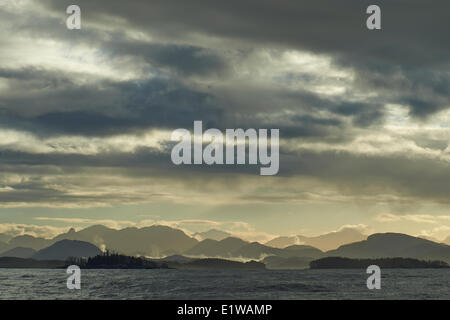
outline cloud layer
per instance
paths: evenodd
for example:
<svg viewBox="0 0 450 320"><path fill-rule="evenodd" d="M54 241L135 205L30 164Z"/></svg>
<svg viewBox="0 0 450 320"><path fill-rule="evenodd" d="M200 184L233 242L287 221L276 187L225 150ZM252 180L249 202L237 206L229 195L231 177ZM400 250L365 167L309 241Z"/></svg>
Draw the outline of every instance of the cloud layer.
<svg viewBox="0 0 450 320"><path fill-rule="evenodd" d="M178 1L77 1L82 11L82 30L65 29L67 1L45 0L38 3L22 0L0 5L0 60L0 206L5 207L94 207L142 204L162 201L216 205L231 203L287 203L300 209L307 203L359 203L365 210L382 204L393 207L436 206L447 211L449 196L450 81L448 1L438 0L429 5L421 1L379 1L382 12L382 32L372 32L365 28L365 9L370 3L366 1L247 1L214 2L197 0L186 3ZM217 167L197 166L175 167L170 162L170 132L178 127L191 129L194 120L202 120L207 128L280 128L280 175L263 181L255 175L257 168L232 166ZM349 218L344 223L359 224ZM211 198L211 191L222 196Z"/></svg>

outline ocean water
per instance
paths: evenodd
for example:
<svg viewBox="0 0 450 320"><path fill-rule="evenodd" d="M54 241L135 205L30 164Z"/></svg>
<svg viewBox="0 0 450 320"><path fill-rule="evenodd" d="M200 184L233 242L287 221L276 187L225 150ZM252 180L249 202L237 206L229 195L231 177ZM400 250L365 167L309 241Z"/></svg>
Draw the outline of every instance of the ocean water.
<svg viewBox="0 0 450 320"><path fill-rule="evenodd" d="M66 284L68 276L64 269L0 269L0 299L450 299L450 269L388 269L382 270L380 290L369 290L366 285L367 275L364 270L263 270L259 271L247 270L188 270L165 270L161 269L145 270L81 270L81 290L68 290Z"/></svg>

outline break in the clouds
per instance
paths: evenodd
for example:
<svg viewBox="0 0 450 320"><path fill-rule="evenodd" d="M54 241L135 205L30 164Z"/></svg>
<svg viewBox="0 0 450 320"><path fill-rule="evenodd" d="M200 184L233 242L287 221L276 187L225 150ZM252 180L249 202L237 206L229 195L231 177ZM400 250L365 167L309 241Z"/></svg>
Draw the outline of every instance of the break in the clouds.
<svg viewBox="0 0 450 320"><path fill-rule="evenodd" d="M381 214L387 210L410 216L423 214L423 209L443 216L448 209L449 195L450 82L449 1L378 1L382 11L382 30L373 32L365 28L367 1L199 1L77 1L82 13L82 30L68 30L65 25L67 1L8 0L0 5L0 205L6 210L11 207L86 208L143 205L151 212L153 203L173 203L181 207L188 203L198 207L198 212L179 213L178 219L205 218L231 203L243 207L234 209L250 222L256 218L248 212L248 206L271 205L267 216L277 216L281 211L296 212L286 218L303 229L303 221L310 220L312 230L317 230L323 206L339 205L339 218L329 222L329 230L344 224L368 223L367 216ZM207 128L280 128L280 168L278 176L270 178L255 176L256 169L250 166L198 166L176 167L170 163L170 132L177 128L192 129L193 120L201 120ZM268 222L259 226L272 232ZM355 204L361 214L355 214Z"/></svg>

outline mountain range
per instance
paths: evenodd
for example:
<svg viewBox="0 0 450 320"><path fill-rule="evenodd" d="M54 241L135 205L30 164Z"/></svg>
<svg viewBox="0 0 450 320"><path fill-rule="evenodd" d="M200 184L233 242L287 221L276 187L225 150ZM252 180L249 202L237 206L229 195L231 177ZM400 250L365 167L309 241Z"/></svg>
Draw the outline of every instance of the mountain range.
<svg viewBox="0 0 450 320"><path fill-rule="evenodd" d="M368 236L363 234L359 231L353 228L346 227L340 230L317 236L311 237L304 236L300 235L294 236L284 236L278 237L269 241L265 244L268 246L280 248L284 248L288 246L298 244L302 244L312 246L324 251L332 250L337 248L342 245L358 241L365 240Z"/></svg>
<svg viewBox="0 0 450 320"><path fill-rule="evenodd" d="M203 232L198 232L193 234L193 237L201 241L206 239L210 239L219 241L232 236L233 235L227 232L215 229L210 229L210 230Z"/></svg>
<svg viewBox="0 0 450 320"><path fill-rule="evenodd" d="M433 241L398 233L386 233L382 234L374 234L370 236L366 240L344 245L335 250L328 251L326 256L336 256L352 258L376 258L395 257L414 258L428 260L442 260L446 262L450 262L450 246L445 244L433 242Z"/></svg>
<svg viewBox="0 0 450 320"><path fill-rule="evenodd" d="M129 255L158 256L164 256L183 252L197 244L198 240L187 235L183 231L165 226L161 226L157 225L143 228L127 228L118 230L109 228L102 225L93 225L77 232L72 228L67 233L63 233L51 239L40 238L29 235L21 235L10 239L8 243L0 245L0 252L4 252L18 247L29 248L37 251L48 247L62 240L75 240L88 242L104 250L105 248L114 251Z"/></svg>
<svg viewBox="0 0 450 320"><path fill-rule="evenodd" d="M71 257L93 257L102 253L102 251L97 247L89 242L73 240L69 240L65 239L57 242L46 248L40 250L30 257L37 260L66 260Z"/></svg>
<svg viewBox="0 0 450 320"><path fill-rule="evenodd" d="M31 258L37 260L64 260L70 257L86 257L98 255L106 249L115 252L131 256L141 256L158 258L169 257L175 262L185 262L192 258L206 258L227 259L244 261L255 260L262 262L270 269L292 269L307 268L311 261L326 257L341 257L361 259L399 257L429 260L441 260L450 263L450 245L436 242L426 239L398 233L383 233L373 234L368 237L354 230L343 229L337 232L331 233L316 237L306 237L296 236L295 242L304 244L291 244L293 239L289 237L279 237L264 244L257 242L249 242L236 237L228 236L224 238L228 233L217 230L195 234L191 237L181 230L165 226L153 226L141 228L127 228L119 230L113 229L100 225L94 225L78 231L72 229L51 239L38 238L28 235L23 235L12 238L6 243L0 243L0 257ZM332 239L339 243L346 240L351 242L337 246L332 244ZM206 238L200 241L196 240L209 235L217 239ZM320 250L328 247L336 247L330 250ZM315 246L304 243L315 243Z"/></svg>

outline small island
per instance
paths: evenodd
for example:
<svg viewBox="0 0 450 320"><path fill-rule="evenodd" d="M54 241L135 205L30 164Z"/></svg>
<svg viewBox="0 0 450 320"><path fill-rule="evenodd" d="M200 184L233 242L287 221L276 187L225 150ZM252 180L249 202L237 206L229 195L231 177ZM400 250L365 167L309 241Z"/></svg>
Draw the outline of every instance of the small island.
<svg viewBox="0 0 450 320"><path fill-rule="evenodd" d="M202 258L198 259L181 256L173 256L160 259L150 259L143 257L133 257L107 251L102 254L87 259L73 258L68 259L67 266L72 264L77 265L83 269L186 269L190 270L195 269L225 269L258 270L265 269L265 265L262 263L254 261L242 262L223 259L209 258Z"/></svg>
<svg viewBox="0 0 450 320"><path fill-rule="evenodd" d="M112 253L107 251L102 254L87 258L88 259L80 258L69 258L67 261L67 265L77 265L83 269L167 269L168 265L163 262L159 263L144 258L128 256L116 253Z"/></svg>
<svg viewBox="0 0 450 320"><path fill-rule="evenodd" d="M449 266L446 262L440 261L428 261L411 258L403 258L399 257L391 258L359 259L355 259L340 257L328 257L315 260L310 262L310 269L364 269L371 265L376 265L382 268L405 268L409 269L418 268L449 268Z"/></svg>
<svg viewBox="0 0 450 320"><path fill-rule="evenodd" d="M82 257L70 257L65 260L40 260L28 258L4 257L0 257L0 268L45 268L49 269L62 268L66 268L71 265L76 265L83 269L176 269L191 270L214 269L220 270L222 269L245 270L263 270L267 268L264 263L252 260L245 262L214 258L190 258L179 255L175 255L160 259L153 259L142 257L129 256L108 251L106 251L101 254L86 258Z"/></svg>

